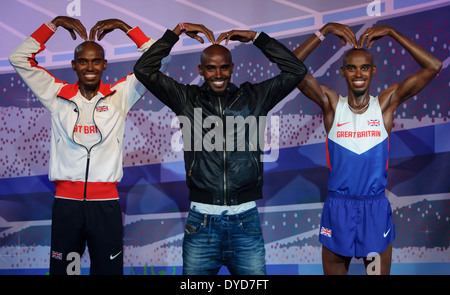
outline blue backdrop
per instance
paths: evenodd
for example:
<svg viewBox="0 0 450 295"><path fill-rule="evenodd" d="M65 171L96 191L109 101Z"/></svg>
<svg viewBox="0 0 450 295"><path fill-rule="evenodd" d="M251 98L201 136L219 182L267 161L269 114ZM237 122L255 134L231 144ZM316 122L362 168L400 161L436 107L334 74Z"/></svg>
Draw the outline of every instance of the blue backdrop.
<svg viewBox="0 0 450 295"><path fill-rule="evenodd" d="M401 105L396 112L391 136L387 195L391 203L396 230L396 238L393 244L392 274L450 274L450 181L450 147L449 50L449 1L414 0L372 1L339 1L341 5L328 1L136 1L129 0L124 8L118 0L42 1L18 1L0 11L0 35L2 46L0 53L0 274L46 274L49 262L51 211L54 187L47 177L50 142L50 116L7 62L7 57L16 46L42 24L57 15L73 15L81 19L88 29L98 20L113 17L123 19L132 26L139 25L148 36L158 39L166 28L172 29L179 21L202 23L217 33L234 28L263 30L278 39L293 50L326 22L335 21L349 24L358 36L368 27L375 25L390 25L435 55L445 64L440 74L421 92ZM178 129L173 127L174 114L148 92L132 109L128 115L124 143L124 178L118 186L124 221L124 265L126 274L181 274L183 227L189 205L182 152L175 150L172 140ZM269 141L280 143L278 148L268 152L275 161L266 162L264 170L264 199L258 202L266 247L266 258L269 274L322 274L321 249L318 240L318 230L328 176L325 151L325 134L320 109L296 90L274 108L268 129ZM385 37L375 43L371 50L378 70L371 84L371 94L375 95L419 69L418 65L404 49L392 39ZM345 81L338 75L344 49L337 37L329 36L306 61L309 71L322 83L346 95ZM272 64L252 45L232 43L230 47L235 65L233 82L238 85L245 81L259 82L279 73L276 65ZM139 55L131 41L120 32L112 32L103 43L109 63L103 78L104 82L113 83L131 72ZM61 28L47 44L47 48L37 60L61 81L76 82L76 76L70 68L73 49L80 40L72 41L67 33ZM183 83L203 83L197 72L199 52L206 45L199 45L186 38L181 38L165 65L164 72ZM351 274L364 273L362 261L355 259L350 269ZM87 252L82 258L83 274L88 272L89 256Z"/></svg>

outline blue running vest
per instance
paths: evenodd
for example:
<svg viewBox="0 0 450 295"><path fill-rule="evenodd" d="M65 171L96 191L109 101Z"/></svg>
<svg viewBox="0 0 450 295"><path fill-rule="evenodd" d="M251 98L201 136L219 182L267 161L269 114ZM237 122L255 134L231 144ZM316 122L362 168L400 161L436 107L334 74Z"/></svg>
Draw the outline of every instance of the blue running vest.
<svg viewBox="0 0 450 295"><path fill-rule="evenodd" d="M389 143L389 137L384 125L383 118L378 98L370 96L370 102L366 111L361 114L355 114L349 109L348 98L340 96L336 109L334 121L326 142L327 154L327 162L330 173L328 184L328 190L342 194L356 196L377 195L384 192L387 182L388 157Z"/></svg>

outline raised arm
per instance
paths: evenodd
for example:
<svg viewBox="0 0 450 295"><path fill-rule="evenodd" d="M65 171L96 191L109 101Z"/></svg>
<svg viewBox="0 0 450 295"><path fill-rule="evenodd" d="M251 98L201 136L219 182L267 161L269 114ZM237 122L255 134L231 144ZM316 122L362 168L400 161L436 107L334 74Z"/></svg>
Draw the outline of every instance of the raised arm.
<svg viewBox="0 0 450 295"><path fill-rule="evenodd" d="M105 35L111 32L116 29L120 29L125 33L129 33L127 32L133 28L126 23L121 20L117 19L107 19L105 20L99 21L91 28L89 36L89 41L95 41L96 37L98 41L102 40Z"/></svg>
<svg viewBox="0 0 450 295"><path fill-rule="evenodd" d="M324 122L324 126L327 134L331 128L334 118L334 114L338 99L338 93L324 85L320 85L316 79L311 75L307 74L305 78L296 87L309 99L316 103L321 109L323 114Z"/></svg>
<svg viewBox="0 0 450 295"><path fill-rule="evenodd" d="M257 84L255 89L258 89L261 102L267 111L271 109L291 92L299 82L303 80L307 72L306 67L302 61L297 58L293 53L277 40L262 32L258 33L251 30L232 30L220 34L216 41L217 44L224 40L226 45L231 40L238 41L244 43L252 41L255 46L272 62L276 64L281 71L281 73L275 77Z"/></svg>
<svg viewBox="0 0 450 295"><path fill-rule="evenodd" d="M128 37L134 41L137 47L140 52L145 52L155 41L147 36L142 32L138 26L132 27L123 21L119 19L105 19L97 22L91 29L89 36L89 41L95 41L96 37L99 42L105 37L105 35L115 30L115 29L119 29L125 33Z"/></svg>
<svg viewBox="0 0 450 295"><path fill-rule="evenodd" d="M257 35L257 31L245 30L232 30L228 32L224 32L220 34L216 41L216 44L218 44L224 40L225 40L225 45L227 45L230 40L233 40L238 41L242 43L245 43L250 41L254 41Z"/></svg>
<svg viewBox="0 0 450 295"><path fill-rule="evenodd" d="M312 51L325 39L328 34L333 34L337 36L341 41L342 45L345 46L348 42L352 47L357 47L357 41L355 36L351 28L345 25L337 23L328 23L321 28L321 29L317 31L298 47L292 52L302 61L305 61Z"/></svg>
<svg viewBox="0 0 450 295"><path fill-rule="evenodd" d="M203 44L204 42L203 38L198 35L200 33L204 34L207 39L212 43L216 42L215 41L215 38L213 32L203 25L201 24L183 23L179 23L172 31L178 36L179 36L183 33L192 38L197 40L198 41Z"/></svg>
<svg viewBox="0 0 450 295"><path fill-rule="evenodd" d="M155 42L155 41L144 34L138 26L132 27L120 19L107 19L98 21L91 29L89 36L89 41L102 40L106 35L115 30L118 29L122 31L133 41L134 41L139 51L144 52L148 50ZM133 74L129 74L126 78L121 80L112 87L117 91L121 91L125 94L117 97L124 98L119 101L114 102L127 113L131 108L147 91L147 90L143 84L139 82Z"/></svg>
<svg viewBox="0 0 450 295"><path fill-rule="evenodd" d="M87 40L87 35L86 30L82 23L77 19L69 17L63 16L56 16L51 22L55 27L55 29L61 26L69 32L73 40L76 40L76 36L75 31L83 40Z"/></svg>
<svg viewBox="0 0 450 295"><path fill-rule="evenodd" d="M161 38L145 53L141 57L137 62L134 68L134 73L139 81L163 103L170 108L177 114L182 111L186 102L186 86L163 74L160 70L162 63L162 59L169 55L172 48L179 39L179 36L183 33L203 43L204 39L197 34L202 33L207 37L209 41L214 42L214 36L212 32L203 25L187 23L180 23L172 30L167 30Z"/></svg>
<svg viewBox="0 0 450 295"><path fill-rule="evenodd" d="M53 35L56 31L58 27L62 27L69 31L75 41L77 33L82 39L86 40L87 36L85 28L79 20L72 18L63 16L59 16L54 18L51 22L42 25L19 45L9 56L9 61L16 71L27 85L46 108L51 111L56 98L56 94L67 83L57 79L46 70L38 65L36 59L36 55L45 49L45 44Z"/></svg>
<svg viewBox="0 0 450 295"><path fill-rule="evenodd" d="M327 133L331 128L334 118L334 111L338 101L338 94L333 90L324 85L320 85L316 79L312 75L308 74L302 82L297 85L297 88L309 99L316 103L322 110L324 118L324 125ZM348 42L351 46L356 47L357 43L356 37L350 27L337 23L328 23L312 35L303 43L292 52L301 60L304 61L321 42L325 40L326 36L330 34L336 35L340 39L343 46L345 46Z"/></svg>
<svg viewBox="0 0 450 295"><path fill-rule="evenodd" d="M416 73L408 77L403 81L391 86L380 94L379 97L383 113L386 111L390 114L390 125L392 125L392 117L395 110L400 104L420 91L438 74L442 66L442 63L430 53L391 27L387 26L378 26L369 28L360 36L358 44L361 48L364 44L370 48L375 41L385 36L390 36L406 49L416 61L420 65L421 69Z"/></svg>

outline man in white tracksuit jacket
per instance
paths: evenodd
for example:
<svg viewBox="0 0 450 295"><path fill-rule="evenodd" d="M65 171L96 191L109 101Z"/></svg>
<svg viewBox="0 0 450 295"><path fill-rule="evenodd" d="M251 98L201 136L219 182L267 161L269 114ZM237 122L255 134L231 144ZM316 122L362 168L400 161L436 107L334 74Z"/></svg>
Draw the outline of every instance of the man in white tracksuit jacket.
<svg viewBox="0 0 450 295"><path fill-rule="evenodd" d="M122 144L124 133L126 115L131 108L146 92L146 88L135 78L134 74L130 74L113 85L105 84L100 79L107 64L102 46L94 42L96 36L99 41L108 33L118 28L125 32L136 44L140 52L146 51L155 41L146 36L138 27L132 28L121 20L113 19L100 21L91 29L89 39L86 30L79 20L68 17L60 16L43 25L21 43L9 57L9 61L24 81L51 114L51 145L49 178L55 185L55 198L52 211L51 246L50 259L50 274L66 274L72 260L68 254L75 251L81 256L84 252L87 241L91 263L90 274L123 274L123 230L118 191L116 186L123 176L122 163ZM37 65L35 55L45 49L45 43L55 32L59 25L68 30L76 40L75 32L86 41L78 46L75 50L72 66L78 77L78 83L69 84L56 78L45 69Z"/></svg>

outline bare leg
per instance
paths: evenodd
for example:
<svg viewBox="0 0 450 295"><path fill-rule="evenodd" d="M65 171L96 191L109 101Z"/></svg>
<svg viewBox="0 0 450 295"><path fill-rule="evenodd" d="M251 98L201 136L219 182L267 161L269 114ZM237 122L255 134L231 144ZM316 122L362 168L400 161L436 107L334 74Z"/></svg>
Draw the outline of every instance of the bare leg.
<svg viewBox="0 0 450 295"><path fill-rule="evenodd" d="M323 270L325 275L347 275L350 263L352 257L347 257L339 255L335 253L323 246L322 247L322 258Z"/></svg>

